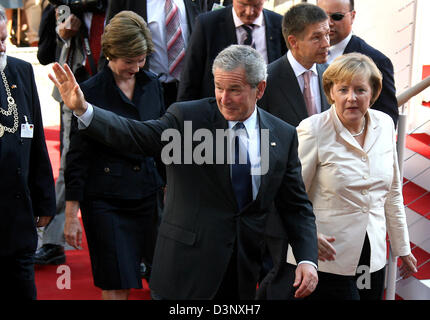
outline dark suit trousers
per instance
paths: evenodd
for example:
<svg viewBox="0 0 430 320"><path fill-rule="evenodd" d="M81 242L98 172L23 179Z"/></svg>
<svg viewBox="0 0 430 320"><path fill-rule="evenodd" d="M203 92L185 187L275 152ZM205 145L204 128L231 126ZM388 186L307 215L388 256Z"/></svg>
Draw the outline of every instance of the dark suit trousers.
<svg viewBox="0 0 430 320"><path fill-rule="evenodd" d="M227 268L219 288L213 299L214 300L240 300L238 284L237 254L237 243L236 243Z"/></svg>
<svg viewBox="0 0 430 320"><path fill-rule="evenodd" d="M237 247L235 244L234 249L226 271L224 275L221 283L213 299L214 300L240 300L238 284L237 255ZM151 298L154 300L166 300L165 298L159 295L155 292L151 290Z"/></svg>
<svg viewBox="0 0 430 320"><path fill-rule="evenodd" d="M0 256L0 281L1 285L0 296L0 300L36 300L36 290L34 274L34 252L24 252L9 256Z"/></svg>

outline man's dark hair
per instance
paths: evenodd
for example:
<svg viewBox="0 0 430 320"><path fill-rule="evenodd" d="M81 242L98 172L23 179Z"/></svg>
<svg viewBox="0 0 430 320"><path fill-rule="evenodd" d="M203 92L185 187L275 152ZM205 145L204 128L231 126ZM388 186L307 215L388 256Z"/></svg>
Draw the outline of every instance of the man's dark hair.
<svg viewBox="0 0 430 320"><path fill-rule="evenodd" d="M349 3L350 1L350 11L353 11L354 9L354 0L350 0Z"/></svg>
<svg viewBox="0 0 430 320"><path fill-rule="evenodd" d="M328 19L328 17L324 10L315 5L307 3L300 3L290 8L285 14L283 18L282 25L282 33L288 48L289 48L288 38L289 34L298 37L303 33L307 26L313 24L318 23L324 21Z"/></svg>

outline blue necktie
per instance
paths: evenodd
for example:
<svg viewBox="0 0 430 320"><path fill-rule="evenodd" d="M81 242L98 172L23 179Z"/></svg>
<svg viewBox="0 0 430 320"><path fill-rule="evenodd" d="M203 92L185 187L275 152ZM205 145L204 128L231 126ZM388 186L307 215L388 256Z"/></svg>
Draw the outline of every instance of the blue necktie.
<svg viewBox="0 0 430 320"><path fill-rule="evenodd" d="M235 132L235 141L234 145L235 151L235 160L232 166L232 177L231 175L233 189L235 193L238 205L240 211L248 204L253 200L252 191L252 187L251 166L250 162L249 155L246 149L241 152L239 151L246 146L241 145L239 141L239 136L240 135L236 134L238 129L247 130L242 122L238 122L233 128ZM244 155L246 152L246 163L241 157L240 159L240 154Z"/></svg>

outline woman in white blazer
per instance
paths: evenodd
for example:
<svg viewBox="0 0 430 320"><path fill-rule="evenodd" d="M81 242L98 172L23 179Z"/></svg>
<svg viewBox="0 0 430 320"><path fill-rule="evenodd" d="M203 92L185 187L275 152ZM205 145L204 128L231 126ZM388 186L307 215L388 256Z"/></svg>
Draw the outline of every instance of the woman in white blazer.
<svg viewBox="0 0 430 320"><path fill-rule="evenodd" d="M382 76L372 60L362 54L352 53L340 57L331 64L324 74L323 79L324 91L332 105L331 109L303 120L297 128L299 143L299 156L302 163L302 174L309 197L313 204L317 227L319 255L319 284L310 299L381 299L384 287L384 273L386 261L386 234L387 230L394 254L402 258L401 276L406 277L416 270L416 261L411 252L402 195L402 184L400 180L396 149L396 135L393 123L390 117L380 111L369 109L380 93L382 82ZM293 252L288 250L288 262L294 263Z"/></svg>

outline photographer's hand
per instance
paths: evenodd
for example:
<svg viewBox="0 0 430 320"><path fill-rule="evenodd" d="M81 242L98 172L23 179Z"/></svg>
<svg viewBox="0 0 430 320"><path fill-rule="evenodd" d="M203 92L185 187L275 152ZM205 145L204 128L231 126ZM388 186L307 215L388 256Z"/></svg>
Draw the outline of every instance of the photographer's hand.
<svg viewBox="0 0 430 320"><path fill-rule="evenodd" d="M74 37L79 31L81 24L82 23L80 19L73 14L71 14L66 20L58 25L57 30L58 34L62 39L66 41Z"/></svg>

